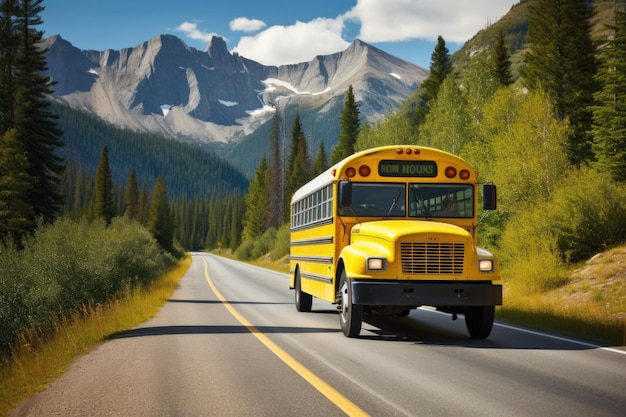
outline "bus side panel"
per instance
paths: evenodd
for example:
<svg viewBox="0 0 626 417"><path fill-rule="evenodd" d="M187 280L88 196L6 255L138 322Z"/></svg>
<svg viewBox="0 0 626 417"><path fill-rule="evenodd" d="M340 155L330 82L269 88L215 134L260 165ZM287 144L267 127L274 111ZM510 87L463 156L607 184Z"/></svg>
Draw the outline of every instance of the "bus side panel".
<svg viewBox="0 0 626 417"><path fill-rule="evenodd" d="M290 265L291 274L290 287L295 285L295 271L297 267L300 274L302 291L330 302L334 302L336 296L334 287L335 237L335 228L334 224L330 224L291 232Z"/></svg>

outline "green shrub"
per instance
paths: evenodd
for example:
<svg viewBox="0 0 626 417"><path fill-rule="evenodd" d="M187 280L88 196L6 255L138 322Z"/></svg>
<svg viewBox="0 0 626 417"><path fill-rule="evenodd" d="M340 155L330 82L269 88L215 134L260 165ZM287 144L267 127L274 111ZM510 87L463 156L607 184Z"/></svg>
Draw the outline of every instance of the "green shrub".
<svg viewBox="0 0 626 417"><path fill-rule="evenodd" d="M117 217L108 228L103 221L72 220L65 218L47 226L40 226L34 236L24 239L23 250L18 250L10 241L0 246L0 351L6 350L19 333L31 328L44 332L51 329L56 318L89 304L106 303L126 288L147 283L163 274L176 260L162 250L148 231L137 223Z"/></svg>
<svg viewBox="0 0 626 417"><path fill-rule="evenodd" d="M546 222L545 212L547 204L536 204L532 209L520 213L516 216L512 216L505 229L500 242L500 248L498 252L499 259L503 268L503 276L512 287L532 292L543 291L555 288L563 284L567 279L567 270L556 243L556 237L551 231Z"/></svg>
<svg viewBox="0 0 626 417"><path fill-rule="evenodd" d="M269 253L273 246L276 239L277 229L270 227L258 238L254 241L254 245L251 254L252 259L257 259Z"/></svg>
<svg viewBox="0 0 626 417"><path fill-rule="evenodd" d="M14 336L26 325L29 312L26 303L26 292L27 286L23 279L17 279L25 274L22 272L24 264L21 254L12 241L8 241L4 245L0 245L0 352L6 348L10 343L14 342Z"/></svg>
<svg viewBox="0 0 626 417"><path fill-rule="evenodd" d="M290 253L290 229L289 224L285 223L278 229L275 240L274 244L271 251L270 258L274 261L282 258Z"/></svg>
<svg viewBox="0 0 626 417"><path fill-rule="evenodd" d="M572 262L578 262L612 246L626 241L626 186L613 181L609 174L604 174L592 169L584 168L575 173L558 187L553 194L553 198L547 213L549 227L557 238L557 245L566 260Z"/></svg>
<svg viewBox="0 0 626 417"><path fill-rule="evenodd" d="M611 180L610 176L586 168L574 172L553 191L551 200L544 203L537 203L525 211L520 210L509 218L501 238L498 253L507 279L511 279L511 284L533 291L541 291L555 288L566 281L570 264L582 261L609 247L623 242L626 238L626 187Z"/></svg>
<svg viewBox="0 0 626 417"><path fill-rule="evenodd" d="M252 258L252 253L254 246L254 242L251 240L244 240L235 252L235 256L239 259L244 260L251 260Z"/></svg>

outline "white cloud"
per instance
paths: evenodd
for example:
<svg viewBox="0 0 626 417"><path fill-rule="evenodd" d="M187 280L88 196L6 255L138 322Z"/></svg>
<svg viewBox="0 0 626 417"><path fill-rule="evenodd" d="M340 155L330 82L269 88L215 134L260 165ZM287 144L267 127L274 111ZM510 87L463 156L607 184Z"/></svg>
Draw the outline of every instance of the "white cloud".
<svg viewBox="0 0 626 417"><path fill-rule="evenodd" d="M260 20L256 19L251 19L244 17L239 17L234 19L229 23L229 27L232 31L255 32L262 29L266 27L266 23Z"/></svg>
<svg viewBox="0 0 626 417"><path fill-rule="evenodd" d="M389 42L413 39L435 40L440 35L448 42L462 43L468 40L480 30L501 18L518 0L448 0L444 1L416 0L358 0L356 6L341 17L359 22L361 26L359 38L366 42Z"/></svg>
<svg viewBox="0 0 626 417"><path fill-rule="evenodd" d="M282 26L278 25L267 27L265 21L240 17L232 20L229 25L231 31L253 32L261 31L253 35L242 36L232 51L266 65L280 65L307 62L316 56L334 53L345 50L353 39L344 39L342 35L345 28L344 23L350 23L352 27L360 27L358 38L368 43L397 42L413 40L435 41L440 34L446 42L464 43L482 29L495 22L507 13L510 8L521 0L447 0L443 1L421 0L356 0L356 5L344 14L333 18L317 18L307 22L296 21L293 25ZM175 29L182 32L189 38L208 43L217 34L200 31L195 23L184 22Z"/></svg>
<svg viewBox="0 0 626 417"><path fill-rule="evenodd" d="M346 49L349 43L342 38L343 18L336 19L318 18L306 23L297 21L294 25L286 26L272 26L253 36L245 36L241 38L238 44L233 50L243 56L266 65L275 65L290 64L311 61L315 56L334 53Z"/></svg>
<svg viewBox="0 0 626 417"><path fill-rule="evenodd" d="M205 32L199 30L196 23L184 22L174 29L177 31L183 32L188 38L195 40L199 40L207 43L210 42L213 36L219 36L218 34Z"/></svg>

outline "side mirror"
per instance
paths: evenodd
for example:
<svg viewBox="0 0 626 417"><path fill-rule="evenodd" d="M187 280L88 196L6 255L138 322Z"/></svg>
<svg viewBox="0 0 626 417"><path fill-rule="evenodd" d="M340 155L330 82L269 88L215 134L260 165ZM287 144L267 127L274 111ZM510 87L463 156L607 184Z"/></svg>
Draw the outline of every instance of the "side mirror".
<svg viewBox="0 0 626 417"><path fill-rule="evenodd" d="M338 208L347 208L351 207L352 203L352 184L350 180L341 180L338 185Z"/></svg>
<svg viewBox="0 0 626 417"><path fill-rule="evenodd" d="M497 206L497 193L496 186L492 184L485 184L483 187L483 208L486 210L495 210Z"/></svg>

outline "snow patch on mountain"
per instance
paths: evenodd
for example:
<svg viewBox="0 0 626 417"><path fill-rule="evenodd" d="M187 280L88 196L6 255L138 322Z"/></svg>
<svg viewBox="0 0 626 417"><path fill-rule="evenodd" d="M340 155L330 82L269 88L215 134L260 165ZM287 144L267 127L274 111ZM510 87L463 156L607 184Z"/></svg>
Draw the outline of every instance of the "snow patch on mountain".
<svg viewBox="0 0 626 417"><path fill-rule="evenodd" d="M310 95L314 96L323 94L331 91L330 87L328 87L322 91L314 93L309 91L299 91L297 87L293 86L291 83L274 78L269 78L261 81L267 86L266 92L276 91L274 86L279 86L287 89L298 95Z"/></svg>
<svg viewBox="0 0 626 417"><path fill-rule="evenodd" d="M224 100L218 99L219 103L227 107L230 107L238 105L238 103L236 102Z"/></svg>

